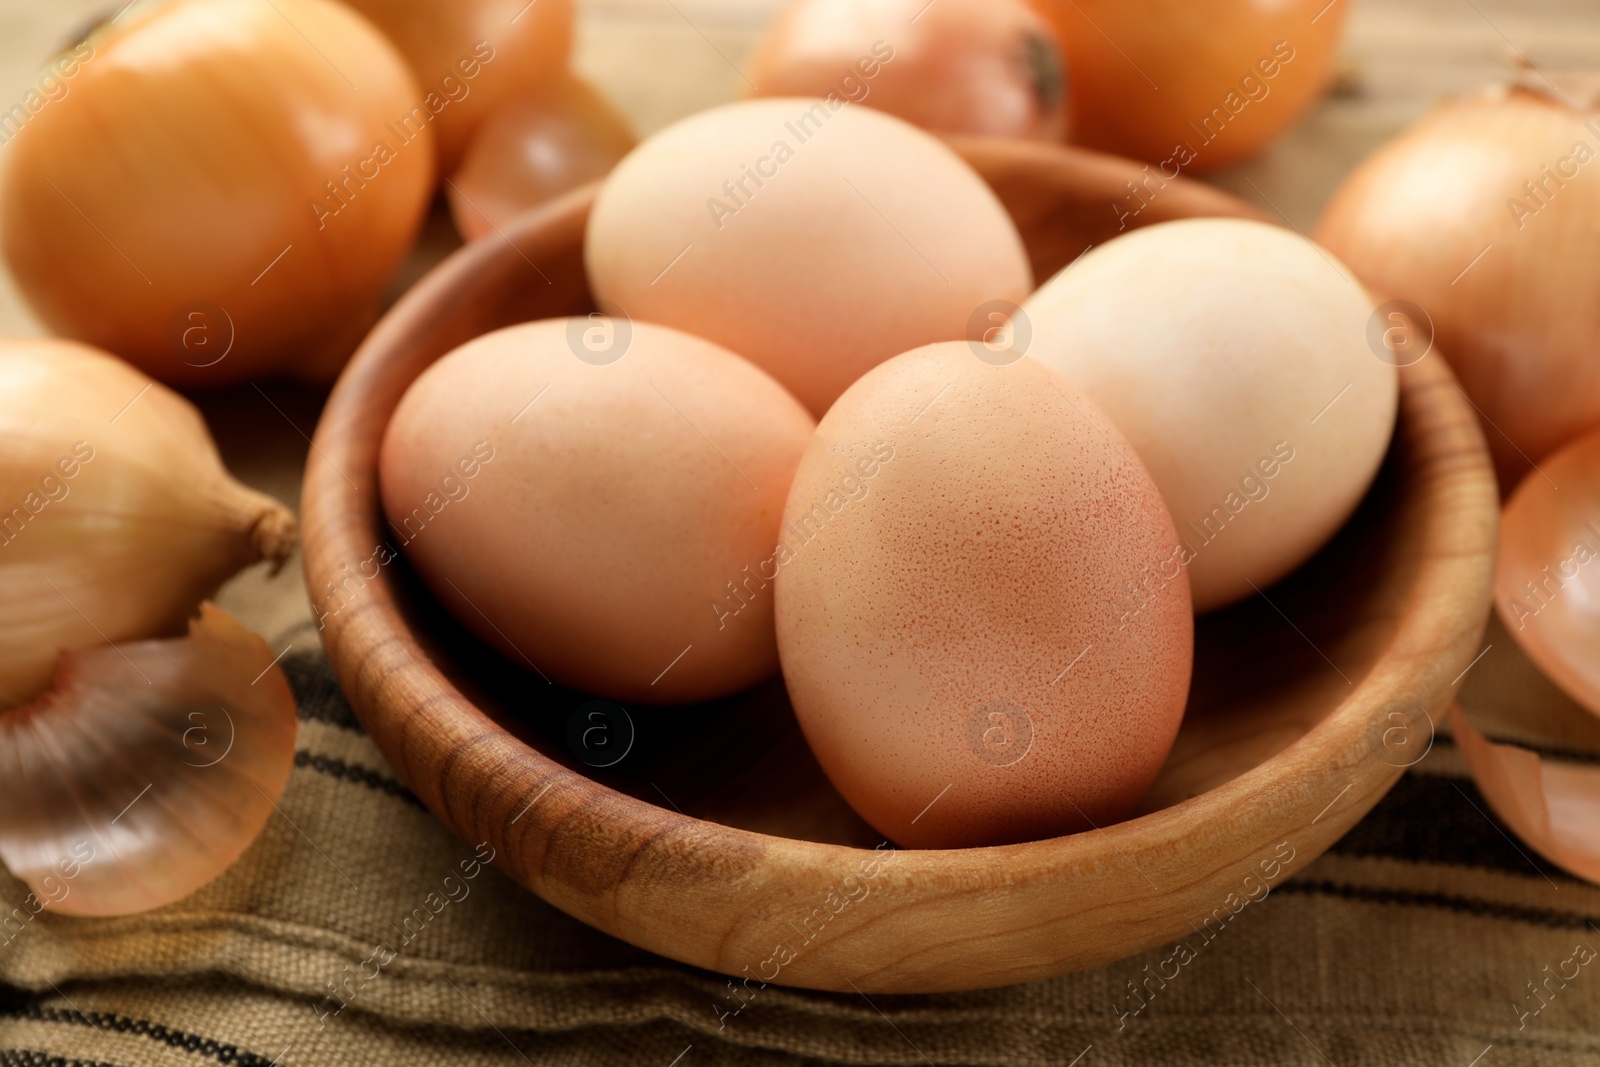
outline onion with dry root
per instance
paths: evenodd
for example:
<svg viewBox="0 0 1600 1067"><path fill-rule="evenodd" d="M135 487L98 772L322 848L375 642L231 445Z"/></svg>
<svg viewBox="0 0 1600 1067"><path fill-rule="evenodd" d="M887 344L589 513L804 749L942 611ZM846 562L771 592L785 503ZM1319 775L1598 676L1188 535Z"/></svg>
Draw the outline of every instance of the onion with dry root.
<svg viewBox="0 0 1600 1067"><path fill-rule="evenodd" d="M297 724L294 697L267 644L208 603L186 638L142 642L65 654L55 688L30 705L0 713L0 860L34 892L27 906L79 915L124 915L150 910L186 897L225 871L261 833L293 770Z"/></svg>
<svg viewBox="0 0 1600 1067"><path fill-rule="evenodd" d="M113 351L163 381L180 385L221 385L275 374L330 381L368 328L386 284L419 227L434 182L433 132L416 83L395 48L363 18L333 0L171 0L135 7L90 33L67 95L36 112L6 150L0 206L0 239L13 276L32 309L53 331Z"/></svg>
<svg viewBox="0 0 1600 1067"><path fill-rule="evenodd" d="M235 572L258 560L282 564L294 549L295 523L289 510L272 498L241 485L228 475L198 411L182 398L104 353L65 340L0 341L0 706L26 702L50 685L59 652L180 631L201 600Z"/></svg>
<svg viewBox="0 0 1600 1067"><path fill-rule="evenodd" d="M604 177L636 144L632 130L606 99L586 83L570 75L545 88L508 102L479 129L459 170L447 182L453 220L467 241L504 228L519 214L583 184Z"/></svg>
<svg viewBox="0 0 1600 1067"><path fill-rule="evenodd" d="M1377 291L1416 303L1432 321L1439 344L1487 424L1485 431L1505 493L1551 451L1600 423L1600 365L1595 349L1600 327L1600 77L1559 77L1554 85L1534 75L1513 86L1493 88L1438 109L1366 160L1344 183L1327 208L1315 236Z"/></svg>
<svg viewBox="0 0 1600 1067"><path fill-rule="evenodd" d="M1327 0L1216 0L1203 4L1188 0L1030 0L1056 28L1065 52L1071 90L1069 125L1073 142L1090 148L1146 160L1172 178L1178 171L1212 171L1254 154L1296 120L1326 89L1348 3L1329 4Z"/></svg>
<svg viewBox="0 0 1600 1067"><path fill-rule="evenodd" d="M774 20L754 52L747 75L756 96L835 97L880 109L923 128L940 133L1060 140L1065 125L1066 95L1060 46L1050 25L1021 0L943 0L931 5L925 0L793 0Z"/></svg>
<svg viewBox="0 0 1600 1067"><path fill-rule="evenodd" d="M574 17L573 0L366 0L345 0L369 18L394 41L412 69L425 95L417 100L433 115L440 174L450 176L459 164L478 128L497 110L512 99L553 81L565 71L571 49Z"/></svg>

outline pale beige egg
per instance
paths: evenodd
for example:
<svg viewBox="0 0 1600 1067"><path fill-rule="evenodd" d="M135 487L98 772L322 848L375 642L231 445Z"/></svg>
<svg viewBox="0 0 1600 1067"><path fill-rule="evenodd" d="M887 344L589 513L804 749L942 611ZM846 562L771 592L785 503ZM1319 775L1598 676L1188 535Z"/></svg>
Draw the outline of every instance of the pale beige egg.
<svg viewBox="0 0 1600 1067"><path fill-rule="evenodd" d="M1128 233L1086 254L1042 286L1023 306L1033 356L1061 373L1098 404L1134 445L1163 493L1181 539L1197 612L1219 608L1276 582L1316 552L1350 516L1374 477L1390 441L1398 402L1396 358L1382 343L1384 322L1375 327L1375 302L1336 257L1289 230L1246 220L1199 219L1171 222Z"/></svg>
<svg viewBox="0 0 1600 1067"><path fill-rule="evenodd" d="M943 142L895 117L835 98L761 98L697 113L648 139L620 163L601 189L588 224L585 252L592 292L633 318L669 324L723 344L768 370L818 416L857 378L883 360L921 344L967 337L969 324L990 301L1021 302L1032 288L1031 268L1016 228L987 184Z"/></svg>
<svg viewBox="0 0 1600 1067"><path fill-rule="evenodd" d="M715 344L665 327L593 316L517 325L473 340L440 359L411 385L386 430L380 460L382 499L393 535L431 590L470 629L522 667L570 687L619 700L668 703L707 699L742 689L776 672L772 572L761 565L771 557L786 492L815 423L797 401L762 370Z"/></svg>
<svg viewBox="0 0 1600 1067"><path fill-rule="evenodd" d="M1044 838L1115 821L1128 813L1156 777L1179 727L1190 679L1194 625L1186 574L1175 558L1177 535L1150 475L1113 425L1061 377L1030 358L998 365L964 341L926 346L883 363L850 388L824 417L795 475L777 550L777 632L784 673L797 716L823 769L844 798L885 837L909 847L963 847Z"/></svg>

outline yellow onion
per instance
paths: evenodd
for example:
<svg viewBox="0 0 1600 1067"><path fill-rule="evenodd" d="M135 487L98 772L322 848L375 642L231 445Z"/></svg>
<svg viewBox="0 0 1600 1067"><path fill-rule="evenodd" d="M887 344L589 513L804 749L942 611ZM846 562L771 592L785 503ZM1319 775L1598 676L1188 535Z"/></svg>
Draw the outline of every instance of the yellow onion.
<svg viewBox="0 0 1600 1067"><path fill-rule="evenodd" d="M874 107L935 132L1057 140L1062 136L1066 111L1061 50L1051 26L1020 0L821 0L794 0L778 14L756 49L747 74L755 96L833 96Z"/></svg>
<svg viewBox="0 0 1600 1067"><path fill-rule="evenodd" d="M1543 457L1600 421L1600 363L1594 352L1600 329L1600 90L1593 79L1561 78L1559 91L1538 77L1487 90L1437 109L1365 161L1339 188L1319 224L1317 238L1377 291L1418 305L1431 321L1439 345L1483 418L1503 491L1508 492Z"/></svg>
<svg viewBox="0 0 1600 1067"><path fill-rule="evenodd" d="M0 239L13 276L34 312L56 332L115 352L162 381L185 386L226 384L277 374L330 380L368 327L389 278L414 237L431 192L435 167L431 123L412 114L423 98L402 58L367 21L333 0L171 0L132 8L88 37L92 58L80 63L65 96L38 110L7 144L0 204Z"/></svg>
<svg viewBox="0 0 1600 1067"><path fill-rule="evenodd" d="M207 603L186 638L141 642L65 654L55 688L28 706L0 713L0 860L33 891L21 910L27 915L49 908L66 914L104 916L145 912L188 896L225 871L261 833L293 770L297 724L295 703L286 679L265 642ZM13 923L6 935L23 937L24 929Z"/></svg>
<svg viewBox="0 0 1600 1067"><path fill-rule="evenodd" d="M448 180L448 193L453 217L462 236L469 240L504 227L519 214L580 185L603 177L634 147L635 139L629 126L604 97L580 80L566 75L552 85L509 101L479 129L459 170Z"/></svg>
<svg viewBox="0 0 1600 1067"><path fill-rule="evenodd" d="M1073 141L1086 147L1145 160L1167 173L1211 171L1252 155L1291 124L1320 96L1328 83L1348 3L1325 0L1210 0L1032 0L1033 5L1055 26L1065 53L1071 89L1069 124Z"/></svg>
<svg viewBox="0 0 1600 1067"><path fill-rule="evenodd" d="M571 0L346 0L388 34L406 58L425 94L426 106L433 116L441 175L454 172L479 126L504 104L532 88L546 84L564 73L571 49L574 14Z"/></svg>
<svg viewBox="0 0 1600 1067"><path fill-rule="evenodd" d="M49 686L59 652L176 632L220 582L259 559L281 564L293 550L296 525L290 512L274 499L240 485L228 475L199 413L181 397L106 354L69 341L0 341L0 706L27 701Z"/></svg>

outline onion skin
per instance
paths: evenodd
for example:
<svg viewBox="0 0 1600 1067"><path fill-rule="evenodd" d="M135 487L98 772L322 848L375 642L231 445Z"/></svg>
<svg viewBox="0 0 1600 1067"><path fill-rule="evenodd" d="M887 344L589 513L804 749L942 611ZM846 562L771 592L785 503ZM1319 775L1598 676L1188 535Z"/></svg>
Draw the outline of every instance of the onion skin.
<svg viewBox="0 0 1600 1067"><path fill-rule="evenodd" d="M758 45L748 68L755 96L826 96L828 92L887 112L932 132L1020 138L1053 141L1062 138L1066 117L1061 47L1051 26L1021 0L942 0L930 6L926 0L795 0L780 11Z"/></svg>
<svg viewBox="0 0 1600 1067"><path fill-rule="evenodd" d="M1530 472L1510 495L1502 511L1495 583L1495 606L1506 629L1540 671L1592 714L1600 718L1600 658L1593 653L1600 641L1600 614L1596 602L1600 538L1595 531L1600 525L1600 431L1592 431L1541 460L1541 472Z"/></svg>
<svg viewBox="0 0 1600 1067"><path fill-rule="evenodd" d="M237 483L227 473L200 415L186 400L103 353L61 340L0 340L0 707L30 699L50 685L59 652L179 632L202 600L239 569L264 559L281 566L295 547L295 521L282 503Z"/></svg>
<svg viewBox="0 0 1600 1067"><path fill-rule="evenodd" d="M83 917L139 914L185 898L223 873L246 851L270 820L295 765L296 704L284 674L264 641L208 602L184 638L97 648L63 655L56 685L35 703L0 714L0 860L54 911Z"/></svg>
<svg viewBox="0 0 1600 1067"><path fill-rule="evenodd" d="M1600 885L1600 837L1595 831L1600 824L1600 771L1592 765L1543 756L1519 745L1491 742L1476 730L1456 703L1448 711L1451 733L1473 779L1494 813L1523 841L1549 861L1580 878Z"/></svg>
<svg viewBox="0 0 1600 1067"><path fill-rule="evenodd" d="M1490 90L1439 108L1367 159L1335 192L1315 236L1379 293L1416 302L1431 318L1438 343L1482 417L1503 493L1508 493L1546 455L1600 422L1600 254L1600 159L1591 159L1559 188L1551 180L1536 201L1523 183L1544 181L1580 141L1600 156L1600 108L1586 114L1541 92L1515 87Z"/></svg>
<svg viewBox="0 0 1600 1067"><path fill-rule="evenodd" d="M278 375L330 381L369 326L384 288L419 227L435 177L431 126L406 143L390 127L422 99L416 83L394 48L366 21L332 0L174 0L133 9L89 38L95 54L70 81L70 95L38 112L8 147L0 199L0 240L13 275L34 312L55 332L113 351L160 380L180 387L224 385ZM388 162L371 162L380 141L391 150ZM346 182L343 205L324 184Z"/></svg>
<svg viewBox="0 0 1600 1067"><path fill-rule="evenodd" d="M479 130L463 164L447 184L452 216L462 236L468 241L506 227L516 216L578 186L605 176L636 144L632 129L603 96L579 79L567 77L545 89L510 101Z"/></svg>
<svg viewBox="0 0 1600 1067"><path fill-rule="evenodd" d="M1159 164L1171 161L1190 173L1214 170L1248 158L1292 124L1320 95L1329 81L1349 0L1328 6L1327 0L1286 0L1277 4L1253 0L1218 0L1200 5L1190 0L1030 0L1054 26L1064 46L1071 87L1069 127L1074 144ZM1201 121L1217 107L1232 113L1227 101L1230 93L1245 102L1207 142ZM1280 60L1275 76L1265 78L1261 60ZM1281 41L1293 52L1287 63L1273 49ZM1194 155L1188 163L1174 150L1186 144ZM1246 75L1265 88L1240 89Z"/></svg>
<svg viewBox="0 0 1600 1067"><path fill-rule="evenodd" d="M480 126L505 103L536 87L550 83L565 71L571 50L574 18L573 0L461 0L345 0L350 6L363 13L391 38L410 65L422 89L449 100L436 119L436 145L441 175L451 175L458 166ZM480 64L476 75L466 78L459 64L474 57L480 41L494 58Z"/></svg>

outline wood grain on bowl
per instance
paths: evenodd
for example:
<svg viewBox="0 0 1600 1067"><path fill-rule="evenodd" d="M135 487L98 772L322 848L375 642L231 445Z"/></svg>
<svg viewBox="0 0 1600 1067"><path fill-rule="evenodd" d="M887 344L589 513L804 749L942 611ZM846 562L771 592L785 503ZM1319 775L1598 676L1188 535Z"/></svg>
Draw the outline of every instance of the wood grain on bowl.
<svg viewBox="0 0 1600 1067"><path fill-rule="evenodd" d="M473 644L389 553L401 542L378 511L377 444L400 395L427 365L469 337L515 321L589 310L580 252L591 187L460 251L405 297L370 335L330 398L307 469L303 515L308 580L331 662L360 719L416 795L463 841L490 843L504 871L561 909L618 937L666 956L748 980L833 990L926 992L1001 985L1092 967L1213 926L1245 897L1301 868L1350 828L1428 745L1460 674L1476 654L1489 603L1497 496L1476 420L1437 353L1402 371L1399 424L1384 470L1357 516L1321 555L1263 597L1200 622L1194 692L1178 743L1138 818L1083 834L1004 847L895 852L847 810L804 750L777 681L710 708L635 711L648 758L640 770L589 770L561 745L559 718L581 701ZM1041 279L1118 230L1110 197L1141 176L1137 165L1059 147L968 141L959 146L1015 213ZM1178 178L1130 226L1159 221L1176 211L1256 216L1246 204Z"/></svg>
<svg viewBox="0 0 1600 1067"><path fill-rule="evenodd" d="M1155 168L1110 155L1082 149L1063 150L1035 142L951 136L945 140L969 161L996 193L1025 239L1037 286L1096 245L1103 243L1126 231L1177 219L1197 217L1232 217L1273 222L1278 220L1236 197L1204 183L1180 177L1166 178Z"/></svg>

